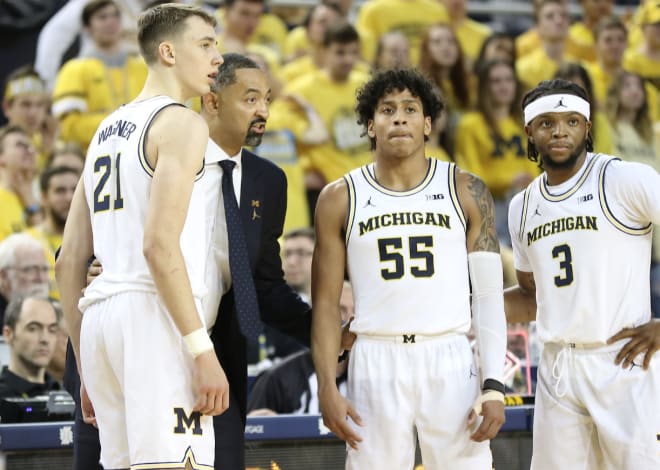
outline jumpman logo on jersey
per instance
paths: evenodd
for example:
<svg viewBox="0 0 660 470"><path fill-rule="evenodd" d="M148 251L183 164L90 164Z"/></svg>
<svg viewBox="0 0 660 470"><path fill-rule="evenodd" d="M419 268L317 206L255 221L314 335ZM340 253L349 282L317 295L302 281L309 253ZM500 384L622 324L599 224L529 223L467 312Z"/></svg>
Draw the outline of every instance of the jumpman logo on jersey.
<svg viewBox="0 0 660 470"><path fill-rule="evenodd" d="M539 206L537 205L533 214L532 217L537 216L541 216L541 213L539 211Z"/></svg>
<svg viewBox="0 0 660 470"><path fill-rule="evenodd" d="M363 207L364 208L369 207L367 206L377 207L371 201L372 198L371 195Z"/></svg>
<svg viewBox="0 0 660 470"><path fill-rule="evenodd" d="M567 108L567 106L563 104L563 96L554 107L555 108L564 107L562 108Z"/></svg>

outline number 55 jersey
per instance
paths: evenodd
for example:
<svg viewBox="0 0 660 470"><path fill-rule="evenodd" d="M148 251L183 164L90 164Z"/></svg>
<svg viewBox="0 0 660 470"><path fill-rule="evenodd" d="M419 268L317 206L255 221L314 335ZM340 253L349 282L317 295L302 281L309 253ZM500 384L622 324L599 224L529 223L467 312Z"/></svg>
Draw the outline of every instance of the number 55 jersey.
<svg viewBox="0 0 660 470"><path fill-rule="evenodd" d="M536 289L538 335L541 342L578 343L595 346L604 345L608 339L622 328L637 326L650 320L649 274L651 254L652 223L660 222L660 178L653 168L641 164L624 162L607 155L588 153L582 168L567 181L559 185L548 186L545 172L535 179L525 190L514 197L509 207L509 228L513 245L515 269L524 272L533 272Z"/></svg>
<svg viewBox="0 0 660 470"><path fill-rule="evenodd" d="M345 176L349 193L349 213L346 232L347 262L355 300L355 318L350 329L357 334L376 335L401 335L405 334L438 335L447 333L466 334L470 327L471 316L470 309L465 220L456 195L455 165L430 158L427 175L416 188L403 192L393 191L380 185L376 179L373 163L352 171Z"/></svg>
<svg viewBox="0 0 660 470"><path fill-rule="evenodd" d="M122 106L106 118L99 126L88 149L83 176L86 200L89 206L93 234L94 254L103 266L103 272L89 286L81 303L81 309L96 301L117 293L126 291L157 292L143 254L144 229L149 205L152 180L155 169L146 156L148 130L157 118L167 118L159 114L167 107L180 105L167 96L158 96ZM199 161L200 172L194 185L187 215L180 239L180 244L194 296L199 299L204 293L204 276L207 242L205 223L204 187L200 181L204 161Z"/></svg>

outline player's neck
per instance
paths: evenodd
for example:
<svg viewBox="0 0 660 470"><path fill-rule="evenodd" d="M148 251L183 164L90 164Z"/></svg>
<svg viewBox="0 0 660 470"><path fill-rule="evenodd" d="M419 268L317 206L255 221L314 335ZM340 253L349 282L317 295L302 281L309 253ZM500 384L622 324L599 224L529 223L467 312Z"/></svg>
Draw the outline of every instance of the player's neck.
<svg viewBox="0 0 660 470"><path fill-rule="evenodd" d="M547 185L552 186L557 186L567 181L579 172L586 162L586 158L587 152L585 150L583 154L576 159L573 165L566 167L552 167L548 165L544 165L545 169Z"/></svg>
<svg viewBox="0 0 660 470"><path fill-rule="evenodd" d="M140 101L161 95L167 96L180 103L184 103L188 99L193 97L193 93L186 93L183 86L173 75L164 69L154 69L150 68L143 88L139 95L136 97L135 101Z"/></svg>
<svg viewBox="0 0 660 470"><path fill-rule="evenodd" d="M423 153L402 158L393 156L388 157L376 155L374 167L375 180L383 187L396 191L406 191L416 187L423 181L427 174L429 165L429 161Z"/></svg>

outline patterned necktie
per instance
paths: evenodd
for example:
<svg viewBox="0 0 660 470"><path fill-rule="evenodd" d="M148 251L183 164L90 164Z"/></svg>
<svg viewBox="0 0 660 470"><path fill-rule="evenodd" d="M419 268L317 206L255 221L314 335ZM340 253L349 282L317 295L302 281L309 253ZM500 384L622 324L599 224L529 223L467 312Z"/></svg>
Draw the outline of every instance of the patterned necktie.
<svg viewBox="0 0 660 470"><path fill-rule="evenodd" d="M229 246L229 262L232 279L233 291L237 314L241 331L247 339L256 341L263 330L260 320L256 292L249 263L249 258L247 246L234 189L232 173L236 163L228 158L219 162L223 170L222 187Z"/></svg>

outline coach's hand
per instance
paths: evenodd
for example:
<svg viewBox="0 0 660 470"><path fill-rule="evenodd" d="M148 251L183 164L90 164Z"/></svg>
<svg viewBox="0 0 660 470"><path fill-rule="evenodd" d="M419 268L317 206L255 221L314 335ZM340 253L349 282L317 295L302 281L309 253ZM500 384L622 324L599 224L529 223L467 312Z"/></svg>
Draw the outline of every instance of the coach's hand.
<svg viewBox="0 0 660 470"><path fill-rule="evenodd" d="M501 427L505 421L505 410L503 401L499 400L489 400L481 403L481 410L478 414L473 408L468 418L468 426L473 427L477 421L477 415L483 416L483 420L477 429L470 437L471 440L479 442L495 438Z"/></svg>
<svg viewBox="0 0 660 470"><path fill-rule="evenodd" d="M229 385L224 371L220 365L214 350L210 350L200 354L195 358L194 383L194 389L197 401L193 411L198 411L203 414L213 416L221 414L229 408Z"/></svg>
<svg viewBox="0 0 660 470"><path fill-rule="evenodd" d="M608 344L627 338L631 339L622 348L615 358L615 364L621 364L623 368L628 368L632 365L635 358L641 354L645 354L642 367L646 370L649 366L653 355L660 349L660 321L652 320L647 323L634 328L624 328L609 339Z"/></svg>
<svg viewBox="0 0 660 470"><path fill-rule="evenodd" d="M94 409L83 382L81 379L80 396L82 417L84 422L98 428Z"/></svg>
<svg viewBox="0 0 660 470"><path fill-rule="evenodd" d="M350 419L359 426L363 425L360 417L350 402L343 397L339 392L336 386L335 386L326 391L319 391L319 404L325 426L329 428L337 437L343 440L352 448L357 450L358 444L362 439L354 430L348 421Z"/></svg>
<svg viewBox="0 0 660 470"><path fill-rule="evenodd" d="M352 347L356 339L356 335L350 331L350 326L355 317L351 317L350 319L342 328L341 344L340 349L343 350L350 350Z"/></svg>

